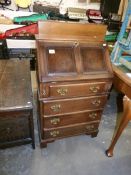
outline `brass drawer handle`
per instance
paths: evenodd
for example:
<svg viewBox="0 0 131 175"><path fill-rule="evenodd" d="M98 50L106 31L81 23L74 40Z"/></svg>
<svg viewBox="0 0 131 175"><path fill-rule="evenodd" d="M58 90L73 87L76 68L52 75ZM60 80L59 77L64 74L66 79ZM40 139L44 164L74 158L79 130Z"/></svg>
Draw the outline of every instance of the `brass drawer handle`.
<svg viewBox="0 0 131 175"><path fill-rule="evenodd" d="M55 104L57 105L54 105L50 107L54 112L58 112L60 110L61 106L60 104Z"/></svg>
<svg viewBox="0 0 131 175"><path fill-rule="evenodd" d="M97 113L90 113L89 116L89 118L94 119L97 117Z"/></svg>
<svg viewBox="0 0 131 175"><path fill-rule="evenodd" d="M61 95L61 96L65 96L67 94L68 90L67 88L59 88L58 90L57 88L57 93Z"/></svg>
<svg viewBox="0 0 131 175"><path fill-rule="evenodd" d="M56 125L60 122L60 118L54 118L50 120L51 124Z"/></svg>
<svg viewBox="0 0 131 175"><path fill-rule="evenodd" d="M96 106L99 106L101 102L100 100L95 100L91 102L93 103L92 104Z"/></svg>
<svg viewBox="0 0 131 175"><path fill-rule="evenodd" d="M100 87L98 86L92 86L88 89L92 92L95 93L99 91L100 89Z"/></svg>
<svg viewBox="0 0 131 175"><path fill-rule="evenodd" d="M86 128L87 130L91 130L94 129L94 125L87 125Z"/></svg>
<svg viewBox="0 0 131 175"><path fill-rule="evenodd" d="M55 137L59 135L59 131L51 131L50 134L51 136Z"/></svg>

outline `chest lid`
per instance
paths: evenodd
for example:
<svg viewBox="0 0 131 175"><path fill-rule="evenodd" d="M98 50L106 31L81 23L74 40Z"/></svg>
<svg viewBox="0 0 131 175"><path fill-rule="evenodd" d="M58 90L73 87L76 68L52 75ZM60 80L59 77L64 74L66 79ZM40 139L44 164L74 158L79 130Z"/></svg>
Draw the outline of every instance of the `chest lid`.
<svg viewBox="0 0 131 175"><path fill-rule="evenodd" d="M17 110L26 109L31 109L32 107L32 91L31 87L30 70L30 65L29 61L25 60L0 60L0 111Z"/></svg>

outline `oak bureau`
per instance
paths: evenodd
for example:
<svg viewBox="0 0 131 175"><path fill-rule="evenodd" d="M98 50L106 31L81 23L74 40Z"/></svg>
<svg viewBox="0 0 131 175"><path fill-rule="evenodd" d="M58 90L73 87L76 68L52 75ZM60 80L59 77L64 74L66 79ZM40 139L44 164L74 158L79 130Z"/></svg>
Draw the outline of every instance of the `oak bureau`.
<svg viewBox="0 0 131 175"><path fill-rule="evenodd" d="M97 136L99 124L101 119L102 112L106 103L107 99L112 83L112 69L109 57L108 49L106 44L104 41L104 37L106 30L106 26L95 24L86 24L52 21L40 21L38 25L39 33L36 37L37 45L37 66L38 88L39 115L38 119L39 127L40 143L41 147L46 147L48 143L61 138L83 134L91 135L92 137Z"/></svg>

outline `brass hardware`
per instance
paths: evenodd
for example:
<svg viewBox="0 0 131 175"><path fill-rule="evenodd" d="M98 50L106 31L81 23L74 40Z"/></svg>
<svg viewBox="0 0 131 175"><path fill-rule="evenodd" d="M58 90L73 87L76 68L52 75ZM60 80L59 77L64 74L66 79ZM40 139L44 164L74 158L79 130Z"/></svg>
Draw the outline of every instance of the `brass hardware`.
<svg viewBox="0 0 131 175"><path fill-rule="evenodd" d="M57 105L54 105L50 107L54 112L58 112L61 107L61 105L59 104L55 104Z"/></svg>
<svg viewBox="0 0 131 175"><path fill-rule="evenodd" d="M59 136L59 131L51 131L50 134L51 136L56 137L58 134Z"/></svg>
<svg viewBox="0 0 131 175"><path fill-rule="evenodd" d="M99 106L101 102L100 100L95 100L91 102L93 103L92 104L96 106Z"/></svg>
<svg viewBox="0 0 131 175"><path fill-rule="evenodd" d="M90 113L89 116L91 119L95 119L97 117L97 113Z"/></svg>
<svg viewBox="0 0 131 175"><path fill-rule="evenodd" d="M76 48L79 44L79 42L76 42L74 44Z"/></svg>
<svg viewBox="0 0 131 175"><path fill-rule="evenodd" d="M87 131L88 130L90 130L94 129L94 125L90 125L86 126Z"/></svg>
<svg viewBox="0 0 131 175"><path fill-rule="evenodd" d="M54 118L50 120L51 124L57 125L60 121L60 118Z"/></svg>
<svg viewBox="0 0 131 175"><path fill-rule="evenodd" d="M59 88L58 90L57 88L57 93L61 95L61 96L65 96L67 94L68 90L67 88Z"/></svg>
<svg viewBox="0 0 131 175"><path fill-rule="evenodd" d="M91 86L89 89L90 91L95 93L99 91L100 89L100 87L98 86Z"/></svg>
<svg viewBox="0 0 131 175"><path fill-rule="evenodd" d="M45 96L46 94L46 89L45 91L44 89L42 94Z"/></svg>

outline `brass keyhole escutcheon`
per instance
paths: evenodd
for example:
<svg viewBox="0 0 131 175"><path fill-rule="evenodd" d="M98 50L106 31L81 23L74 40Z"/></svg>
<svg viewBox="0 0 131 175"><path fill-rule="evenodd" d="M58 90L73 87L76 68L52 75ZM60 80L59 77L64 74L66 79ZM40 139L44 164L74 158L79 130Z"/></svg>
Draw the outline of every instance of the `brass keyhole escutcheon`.
<svg viewBox="0 0 131 175"><path fill-rule="evenodd" d="M42 94L45 96L46 96L46 89L45 91L44 89Z"/></svg>
<svg viewBox="0 0 131 175"><path fill-rule="evenodd" d="M76 48L79 44L79 42L76 42L74 44Z"/></svg>

